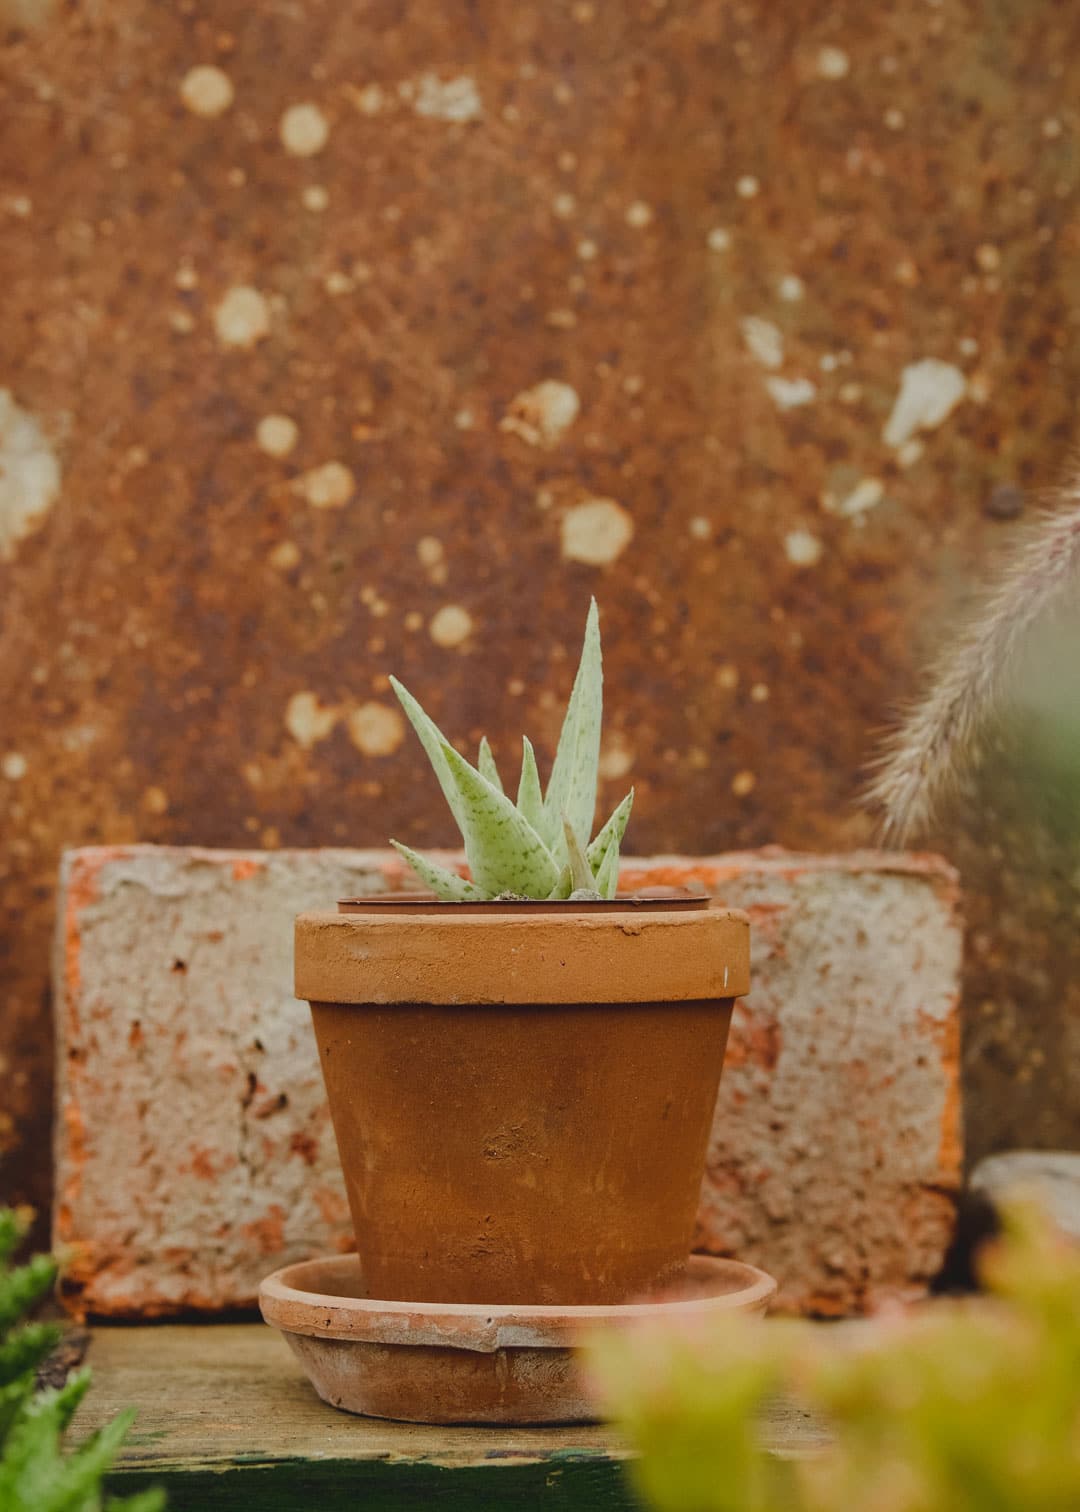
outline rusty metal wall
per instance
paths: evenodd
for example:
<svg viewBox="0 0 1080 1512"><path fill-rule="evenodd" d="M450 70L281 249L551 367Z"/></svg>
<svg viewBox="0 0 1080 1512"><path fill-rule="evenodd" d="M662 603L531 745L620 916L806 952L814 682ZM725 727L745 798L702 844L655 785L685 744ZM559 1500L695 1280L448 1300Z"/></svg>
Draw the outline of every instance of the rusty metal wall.
<svg viewBox="0 0 1080 1512"><path fill-rule="evenodd" d="M47 1200L50 1105L47 955L57 857L63 844L149 840L231 846L450 841L441 801L387 694L386 672L398 672L456 739L489 731L504 763L524 728L549 755L591 592L603 606L608 702L604 800L637 785L632 850L699 854L766 843L839 850L873 838L855 800L877 730L1039 488L1058 477L1074 433L1080 252L1080 12L1049 0L909 0L897 6L766 0L554 0L550 3L287 3L0 0L3 136L0 145L0 1069L4 1194ZM961 865L972 901L966 1066L971 1147L1075 1140L1074 868L1007 798L1002 801L969 805L932 839Z"/></svg>

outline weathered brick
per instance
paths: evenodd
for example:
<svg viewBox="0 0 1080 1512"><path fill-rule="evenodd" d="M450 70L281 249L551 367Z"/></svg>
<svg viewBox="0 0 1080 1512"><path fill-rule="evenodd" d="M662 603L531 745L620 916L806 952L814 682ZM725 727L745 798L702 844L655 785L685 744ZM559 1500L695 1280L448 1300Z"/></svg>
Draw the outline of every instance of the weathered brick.
<svg viewBox="0 0 1080 1512"><path fill-rule="evenodd" d="M71 1301L99 1315L160 1315L191 1308L208 1311L251 1303L260 1277L279 1263L351 1245L349 1221L306 1007L291 996L292 915L342 896L402 885L402 868L391 852L333 850L248 853L134 846L70 851L63 864L55 968L58 1063L56 1242L72 1250ZM862 854L807 857L772 850L693 861L675 858L626 862L624 881L695 880L753 916L754 988L736 1012L699 1219L699 1246L758 1262L778 1277L788 1307L830 1313L853 1312L887 1295L918 1293L937 1269L950 1236L960 1171L957 1001L960 949L956 878L939 859Z"/></svg>

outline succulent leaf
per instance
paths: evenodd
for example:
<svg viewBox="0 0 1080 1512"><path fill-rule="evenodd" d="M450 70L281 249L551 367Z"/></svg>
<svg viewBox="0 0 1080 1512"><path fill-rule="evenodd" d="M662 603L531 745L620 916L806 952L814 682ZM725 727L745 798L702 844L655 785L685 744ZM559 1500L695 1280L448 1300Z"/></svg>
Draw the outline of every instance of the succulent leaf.
<svg viewBox="0 0 1080 1512"><path fill-rule="evenodd" d="M602 710L602 661L598 609L594 598L590 603L581 655L546 793L542 790L533 745L525 737L516 804L506 795L488 739L481 739L476 768L460 755L398 679L390 678L394 692L425 749L463 838L473 880L468 881L398 842L391 842L424 883L441 898L458 901L497 897L562 898L590 895L615 896L621 843L633 802L632 789L590 844L589 839L596 804Z"/></svg>
<svg viewBox="0 0 1080 1512"><path fill-rule="evenodd" d="M389 681L404 711L420 740L434 770L456 823L462 828L462 803L458 788L450 775L443 752L448 743L442 733L416 700L398 680L391 675Z"/></svg>
<svg viewBox="0 0 1080 1512"><path fill-rule="evenodd" d="M564 814L563 821L564 837L569 860L570 870L574 893L581 890L593 890L595 883L592 871L568 818Z"/></svg>
<svg viewBox="0 0 1080 1512"><path fill-rule="evenodd" d="M480 741L478 760L478 770L500 793L504 792L503 784L488 740L485 735Z"/></svg>
<svg viewBox="0 0 1080 1512"><path fill-rule="evenodd" d="M634 789L632 788L616 808L588 847L586 854L594 873L598 875L610 843L613 838L617 854L627 827L634 800Z"/></svg>
<svg viewBox="0 0 1080 1512"><path fill-rule="evenodd" d="M451 746L444 741L442 753L452 781L456 784L457 807L462 811L461 826L473 882L493 896L510 890L532 898L547 898L558 879L559 867L544 841L504 794L494 787Z"/></svg>
<svg viewBox="0 0 1080 1512"><path fill-rule="evenodd" d="M595 888L604 899L613 899L616 895L619 875L620 843L618 838L613 832L595 876Z"/></svg>
<svg viewBox="0 0 1080 1512"><path fill-rule="evenodd" d="M445 901L484 901L490 896L474 884L396 840L391 839L390 844L431 891Z"/></svg>
<svg viewBox="0 0 1080 1512"><path fill-rule="evenodd" d="M565 841L561 822L564 813L580 844L587 845L595 812L602 712L602 657L597 603L591 599L581 658L568 705L544 802L544 838L555 853L564 859Z"/></svg>
<svg viewBox="0 0 1080 1512"><path fill-rule="evenodd" d="M543 798L534 749L528 737L523 736L523 757L516 804L518 811L539 834L543 835L545 826L543 807Z"/></svg>

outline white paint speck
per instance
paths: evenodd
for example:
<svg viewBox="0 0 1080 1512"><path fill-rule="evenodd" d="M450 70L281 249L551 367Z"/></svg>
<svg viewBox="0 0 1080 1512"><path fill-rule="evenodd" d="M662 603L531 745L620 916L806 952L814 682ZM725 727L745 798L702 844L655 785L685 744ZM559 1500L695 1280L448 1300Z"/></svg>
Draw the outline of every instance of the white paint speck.
<svg viewBox="0 0 1080 1512"><path fill-rule="evenodd" d="M329 461L307 472L296 479L294 486L311 507L319 509L339 508L344 506L352 496L355 488L355 480L352 471L340 461Z"/></svg>
<svg viewBox="0 0 1080 1512"><path fill-rule="evenodd" d="M418 115L448 122L466 122L480 119L483 113L482 103L475 81L466 74L444 81L429 73L417 80L413 108Z"/></svg>
<svg viewBox="0 0 1080 1512"><path fill-rule="evenodd" d="M782 333L776 325L762 317L750 316L742 320L740 327L746 347L759 363L768 368L777 368L781 366L784 356L784 346Z"/></svg>
<svg viewBox="0 0 1080 1512"><path fill-rule="evenodd" d="M623 732L616 730L604 736L601 746L598 767L599 776L606 781L618 780L626 776L632 768L637 753Z"/></svg>
<svg viewBox="0 0 1080 1512"><path fill-rule="evenodd" d="M898 131L902 130L906 122L906 118L901 110L895 107L890 107L885 111L883 119L887 128L893 131Z"/></svg>
<svg viewBox="0 0 1080 1512"><path fill-rule="evenodd" d="M897 461L902 468L907 469L919 461L925 450L924 444L919 439L912 439L897 450Z"/></svg>
<svg viewBox="0 0 1080 1512"><path fill-rule="evenodd" d="M286 707L285 722L287 731L304 750L311 749L316 743L325 739L331 734L340 716L339 708L322 705L314 692L305 690L292 695Z"/></svg>
<svg viewBox="0 0 1080 1512"><path fill-rule="evenodd" d="M977 265L982 272L994 272L999 269L1001 262L1000 248L990 243L984 243L976 248L974 256Z"/></svg>
<svg viewBox="0 0 1080 1512"><path fill-rule="evenodd" d="M292 418L281 414L268 414L261 419L256 428L256 442L260 449L272 457L282 458L288 455L295 447L299 433L298 426Z"/></svg>
<svg viewBox="0 0 1080 1512"><path fill-rule="evenodd" d="M830 504L832 511L846 518L858 518L879 504L884 496L884 484L879 478L864 478L843 498ZM825 507L830 507L828 499Z"/></svg>
<svg viewBox="0 0 1080 1512"><path fill-rule="evenodd" d="M707 233L706 244L710 251L721 252L729 250L732 244L732 239L730 231L723 227L714 227Z"/></svg>
<svg viewBox="0 0 1080 1512"><path fill-rule="evenodd" d="M850 71L850 60L848 54L839 47L828 45L820 48L817 57L817 72L821 78L831 80L838 80L846 77Z"/></svg>
<svg viewBox="0 0 1080 1512"><path fill-rule="evenodd" d="M234 99L234 89L230 78L218 67L211 65L200 65L190 69L181 82L179 91L182 103L193 114L206 118L217 118L229 109Z"/></svg>
<svg viewBox="0 0 1080 1512"><path fill-rule="evenodd" d="M28 769L27 759L20 752L10 751L5 754L0 762L0 771L5 779L13 782L21 780L25 776Z"/></svg>
<svg viewBox="0 0 1080 1512"><path fill-rule="evenodd" d="M595 241L587 238L578 243L577 250L577 254L580 259L584 261L590 261L595 259L598 254L598 247Z"/></svg>
<svg viewBox="0 0 1080 1512"><path fill-rule="evenodd" d="M329 204L329 193L323 185L308 185L302 190L301 201L305 209L314 213L320 213L326 210Z"/></svg>
<svg viewBox="0 0 1080 1512"><path fill-rule="evenodd" d="M270 333L270 310L268 302L258 290L250 286L234 286L228 290L214 309L213 320L216 334L222 345L247 349L252 347Z"/></svg>
<svg viewBox="0 0 1080 1512"><path fill-rule="evenodd" d="M780 376L771 376L765 379L765 386L778 408L785 411L806 405L814 400L817 391L815 386L810 380L803 378L788 379Z"/></svg>
<svg viewBox="0 0 1080 1512"><path fill-rule="evenodd" d="M402 716L397 709L375 701L367 701L352 709L346 718L348 733L354 746L363 754L370 757L385 757L394 753L401 744L405 735L405 724Z"/></svg>
<svg viewBox="0 0 1080 1512"><path fill-rule="evenodd" d="M386 97L383 88L377 83L370 83L352 92L352 99L362 114L369 116L375 116L382 111L386 103Z"/></svg>
<svg viewBox="0 0 1080 1512"><path fill-rule="evenodd" d="M625 213L626 224L636 229L641 229L651 224L654 218L654 212L648 204L639 200L630 204Z"/></svg>
<svg viewBox="0 0 1080 1512"><path fill-rule="evenodd" d="M555 445L574 422L580 412L580 399L573 387L559 380L542 380L531 389L519 393L511 403L507 413L500 422L500 429L516 435L530 445L549 448Z"/></svg>
<svg viewBox="0 0 1080 1512"><path fill-rule="evenodd" d="M628 546L634 534L634 523L628 512L616 501L604 497L587 500L568 509L561 522L561 548L563 559L581 562L592 566L605 566L615 561Z"/></svg>
<svg viewBox="0 0 1080 1512"><path fill-rule="evenodd" d="M740 198L749 199L756 197L760 190L760 182L754 175L743 175L736 181L736 192Z"/></svg>
<svg viewBox="0 0 1080 1512"><path fill-rule="evenodd" d="M799 567L810 567L816 565L822 556L823 546L819 538L806 529L797 529L784 536L785 555L792 564Z"/></svg>
<svg viewBox="0 0 1080 1512"><path fill-rule="evenodd" d="M898 449L919 430L937 428L967 393L967 381L963 373L955 366L935 358L927 358L906 367L901 376L901 386L891 414L883 430L883 439L887 445Z"/></svg>
<svg viewBox="0 0 1080 1512"><path fill-rule="evenodd" d="M61 478L59 463L38 422L32 414L18 405L8 390L0 388L0 560L11 560L17 544L37 529L59 495Z"/></svg>
<svg viewBox="0 0 1080 1512"><path fill-rule="evenodd" d="M778 292L781 299L787 302L800 302L805 296L805 286L801 278L791 273L781 278L778 284Z"/></svg>
<svg viewBox="0 0 1080 1512"><path fill-rule="evenodd" d="M446 649L456 648L467 640L473 629L473 620L468 610L461 605L449 604L439 609L429 622L429 634L436 645Z"/></svg>
<svg viewBox="0 0 1080 1512"><path fill-rule="evenodd" d="M689 533L693 539L701 541L710 539L712 535L712 522L705 516L694 516L689 522Z"/></svg>
<svg viewBox="0 0 1080 1512"><path fill-rule="evenodd" d="M561 219L570 219L574 214L578 205L574 196L567 192L561 192L555 196L552 202L552 212Z"/></svg>
<svg viewBox="0 0 1080 1512"><path fill-rule="evenodd" d="M326 146L330 132L329 122L319 106L309 102L292 105L283 114L279 123L279 137L285 149L291 156L305 157L316 155Z"/></svg>

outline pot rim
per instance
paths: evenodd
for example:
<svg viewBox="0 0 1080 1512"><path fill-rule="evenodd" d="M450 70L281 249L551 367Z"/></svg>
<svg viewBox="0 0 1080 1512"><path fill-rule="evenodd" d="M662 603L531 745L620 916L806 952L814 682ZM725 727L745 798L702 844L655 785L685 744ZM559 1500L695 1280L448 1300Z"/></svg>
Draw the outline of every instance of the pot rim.
<svg viewBox="0 0 1080 1512"><path fill-rule="evenodd" d="M388 892L337 900L337 912L344 915L364 913L372 909L389 914L431 912L444 916L451 913L473 916L509 915L513 916L570 913L601 914L643 909L653 912L686 912L706 910L712 902L711 895L686 888L669 886L644 887L632 893L618 894L612 899L589 901L567 899L551 900L533 899L507 900L451 901L440 899L432 892Z"/></svg>
<svg viewBox="0 0 1080 1512"><path fill-rule="evenodd" d="M492 1304L374 1299L308 1290L302 1284L305 1274L324 1272L328 1260L334 1272L358 1265L358 1255L352 1254L295 1262L272 1273L259 1286L259 1304L265 1321L274 1327L309 1336L352 1341L434 1345L486 1353L505 1347L563 1347L574 1344L600 1324L664 1318L699 1318L720 1311L764 1311L778 1290L776 1280L762 1269L730 1258L696 1254L688 1256L686 1282L654 1295L619 1303L578 1305L513 1303Z"/></svg>
<svg viewBox="0 0 1080 1512"><path fill-rule="evenodd" d="M744 912L713 907L662 908L645 901L640 908L590 909L588 905L534 911L523 905L499 905L493 911L471 905L420 905L341 912L317 911L298 915L295 926L295 992L309 1003L361 1005L420 1004L448 1006L646 1004L726 1000L744 995L750 987L749 918Z"/></svg>

